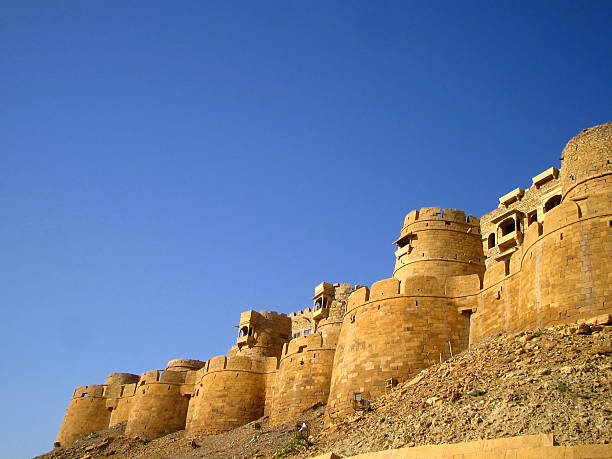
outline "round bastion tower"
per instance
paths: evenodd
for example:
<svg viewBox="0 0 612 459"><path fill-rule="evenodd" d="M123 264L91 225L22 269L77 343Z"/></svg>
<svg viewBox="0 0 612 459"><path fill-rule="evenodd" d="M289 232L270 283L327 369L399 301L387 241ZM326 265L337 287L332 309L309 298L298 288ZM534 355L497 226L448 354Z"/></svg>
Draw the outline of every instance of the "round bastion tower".
<svg viewBox="0 0 612 459"><path fill-rule="evenodd" d="M187 415L186 434L190 436L218 434L240 426L263 416L272 399L272 390L279 357L285 343L289 341L291 330L291 321L286 315L273 312L250 310L241 314L236 345L229 352L227 357L219 356L209 359L205 366L195 374L193 394Z"/></svg>
<svg viewBox="0 0 612 459"><path fill-rule="evenodd" d="M455 304L446 296L445 285L462 277L475 279L476 275L482 279L485 267L479 227L479 220L458 210L434 208L424 208L412 212L406 217L399 239L395 242L398 246L394 277L374 283L370 289L363 287L356 290L349 296L335 355L327 411L328 419L345 416L398 383L415 376L418 372L467 348L469 340L469 317L459 313Z"/></svg>
<svg viewBox="0 0 612 459"><path fill-rule="evenodd" d="M401 281L416 275L423 275L437 277L442 283L447 277L471 274L477 274L482 279L485 268L485 261L480 232L480 220L470 215L467 219L464 211L452 209L444 209L443 213L439 207L427 207L409 213L405 218L404 224L399 238L394 242L397 246L395 267L393 277Z"/></svg>
<svg viewBox="0 0 612 459"><path fill-rule="evenodd" d="M543 223L534 222L526 230L521 251L512 257L520 267L519 307L513 319L515 329L543 328L607 315L612 312L612 284L609 277L612 267L612 123L586 129L569 141L562 154L562 165L560 173L563 198L561 204L551 209Z"/></svg>
<svg viewBox="0 0 612 459"><path fill-rule="evenodd" d="M596 194L609 191L612 186L612 122L586 129L568 142L561 155L561 163L560 176L562 184L562 199L566 200L590 194Z"/></svg>
<svg viewBox="0 0 612 459"><path fill-rule="evenodd" d="M160 437L185 428L189 399L189 394L184 392L184 388L188 374L203 367L206 363L197 360L185 359L176 359L169 362L165 370L157 370L146 372L141 376L136 389L125 432L126 436L133 437L137 436L148 440Z"/></svg>
<svg viewBox="0 0 612 459"><path fill-rule="evenodd" d="M98 385L80 386L76 388L65 415L56 441L61 446L66 446L94 431L105 429L109 426L109 421L112 415L112 406L109 406L108 399L114 394L120 392L123 386L138 381L138 375L126 373L113 373L108 376L104 385Z"/></svg>
<svg viewBox="0 0 612 459"><path fill-rule="evenodd" d="M110 415L110 411L106 409L106 398L104 397L105 385L90 385L88 386L80 386L76 388L65 415L59 432L56 441L56 445L61 446L66 446L73 443L80 438L92 432L104 429L108 427Z"/></svg>

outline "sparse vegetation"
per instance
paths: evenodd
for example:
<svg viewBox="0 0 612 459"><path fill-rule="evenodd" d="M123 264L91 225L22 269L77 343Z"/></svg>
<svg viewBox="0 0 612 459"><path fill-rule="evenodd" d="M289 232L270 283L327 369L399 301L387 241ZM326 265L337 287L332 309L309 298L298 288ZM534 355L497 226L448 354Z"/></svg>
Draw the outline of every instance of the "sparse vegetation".
<svg viewBox="0 0 612 459"><path fill-rule="evenodd" d="M473 397L477 397L482 396L486 394L486 391L477 388L473 390L467 393L471 396Z"/></svg>
<svg viewBox="0 0 612 459"><path fill-rule="evenodd" d="M277 458L281 458L289 456L299 451L300 447L308 448L309 446L308 442L303 439L297 439L287 444L278 452L272 457Z"/></svg>

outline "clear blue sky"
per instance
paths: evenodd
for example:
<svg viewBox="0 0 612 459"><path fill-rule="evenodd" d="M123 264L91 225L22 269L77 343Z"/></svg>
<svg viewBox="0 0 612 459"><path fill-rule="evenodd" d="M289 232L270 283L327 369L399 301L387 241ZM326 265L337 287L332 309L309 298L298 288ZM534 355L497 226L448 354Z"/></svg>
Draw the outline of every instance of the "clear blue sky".
<svg viewBox="0 0 612 459"><path fill-rule="evenodd" d="M519 186L529 187L532 176L555 164L566 142L584 128L612 120L612 2L248 2L117 2L2 2L0 21L0 231L1 377L0 457L21 458L44 452L52 446L73 389L78 385L101 383L113 371L141 372L163 367L170 358L185 357L203 359L225 353L235 340L239 312L252 308L289 312L309 305L314 286L321 281L369 284L392 274L394 241L407 211L429 205L463 209L479 217L496 206L498 197Z"/></svg>

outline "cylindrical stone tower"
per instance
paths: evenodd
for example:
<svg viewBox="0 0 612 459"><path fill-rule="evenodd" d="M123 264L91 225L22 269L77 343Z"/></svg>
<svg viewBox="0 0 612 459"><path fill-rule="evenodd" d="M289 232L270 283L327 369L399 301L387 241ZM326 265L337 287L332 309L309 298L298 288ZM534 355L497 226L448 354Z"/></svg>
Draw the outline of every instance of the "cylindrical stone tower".
<svg viewBox="0 0 612 459"><path fill-rule="evenodd" d="M371 290L363 286L350 295L335 355L327 411L329 419L350 414L360 404L384 393L386 389L417 374L421 370L467 348L469 331L468 318L458 313L457 308L444 296L443 287L435 277L413 276L401 282L394 278L382 280L373 284Z"/></svg>
<svg viewBox="0 0 612 459"><path fill-rule="evenodd" d="M183 388L188 370L196 370L204 366L205 362L186 359L178 359L169 362L167 369L147 372L142 375L137 387L135 397L126 428L126 435L132 437L138 436L144 439L154 439L185 428L187 412L189 403L189 396Z"/></svg>
<svg viewBox="0 0 612 459"><path fill-rule="evenodd" d="M70 444L90 433L107 428L109 423L110 413L106 406L106 399L104 396L105 387L102 385L78 386L74 392L57 437L56 443L63 447Z"/></svg>
<svg viewBox="0 0 612 459"><path fill-rule="evenodd" d="M472 216L467 217L462 210L444 209L443 214L439 207L428 207L412 211L406 216L400 236L395 243L398 247L396 254L396 262L393 277L401 281L413 276L434 276L442 282L448 277L472 274L478 274L482 280L485 268L485 259L481 240L479 219Z"/></svg>
<svg viewBox="0 0 612 459"><path fill-rule="evenodd" d="M612 122L586 129L569 141L562 153L561 159L562 165L560 172L562 184L562 196L564 200L589 194L596 194L612 188Z"/></svg>

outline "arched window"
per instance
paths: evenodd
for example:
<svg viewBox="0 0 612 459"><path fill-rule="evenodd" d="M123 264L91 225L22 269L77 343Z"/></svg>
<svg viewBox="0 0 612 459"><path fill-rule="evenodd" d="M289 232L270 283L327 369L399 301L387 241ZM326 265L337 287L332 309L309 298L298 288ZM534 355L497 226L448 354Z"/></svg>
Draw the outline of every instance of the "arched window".
<svg viewBox="0 0 612 459"><path fill-rule="evenodd" d="M491 233L488 237L488 249L491 249L495 247L495 233Z"/></svg>
<svg viewBox="0 0 612 459"><path fill-rule="evenodd" d="M513 232L516 230L516 226L514 218L509 218L501 223L499 226L501 230L501 235L504 236Z"/></svg>
<svg viewBox="0 0 612 459"><path fill-rule="evenodd" d="M246 336L249 334L249 330L247 326L245 326L241 328L239 332L239 337Z"/></svg>
<svg viewBox="0 0 612 459"><path fill-rule="evenodd" d="M544 211L545 213L549 211L553 208L557 206L561 203L561 195L556 195L547 200L544 206Z"/></svg>

